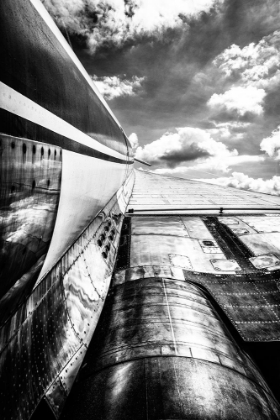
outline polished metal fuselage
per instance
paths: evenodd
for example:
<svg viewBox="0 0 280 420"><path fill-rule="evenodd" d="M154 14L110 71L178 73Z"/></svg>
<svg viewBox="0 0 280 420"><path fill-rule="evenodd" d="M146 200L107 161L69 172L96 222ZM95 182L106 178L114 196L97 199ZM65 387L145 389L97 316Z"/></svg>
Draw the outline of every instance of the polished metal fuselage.
<svg viewBox="0 0 280 420"><path fill-rule="evenodd" d="M81 64L39 0L3 0L0 4L0 52L2 59L0 70L0 375L0 419L29 419L41 401L46 401L53 416L58 417L75 378L98 320L110 282L123 215L133 183L131 148L120 125Z"/></svg>
<svg viewBox="0 0 280 420"><path fill-rule="evenodd" d="M159 176L152 173L132 170L131 148L121 127L88 75L39 0L1 0L0 51L5 63L0 66L0 397L0 416L3 420L48 418L113 420L204 419L279 419L279 381L280 291L279 282L280 260L280 197L222 188L194 181Z"/></svg>

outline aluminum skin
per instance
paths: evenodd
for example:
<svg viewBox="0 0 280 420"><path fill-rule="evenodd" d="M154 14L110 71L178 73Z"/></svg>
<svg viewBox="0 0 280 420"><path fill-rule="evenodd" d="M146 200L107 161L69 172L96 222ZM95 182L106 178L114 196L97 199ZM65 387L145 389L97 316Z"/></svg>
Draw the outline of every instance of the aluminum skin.
<svg viewBox="0 0 280 420"><path fill-rule="evenodd" d="M2 419L29 419L43 398L47 401L54 417L58 418L86 352L100 315L108 289L114 264L123 216L131 188L131 179L109 202L93 221L87 226L79 237L55 265L35 286L29 295L14 313L6 318L0 329L0 373L1 377L0 390L1 399L4 403L0 405L0 414Z"/></svg>
<svg viewBox="0 0 280 420"><path fill-rule="evenodd" d="M279 395L279 318L280 296L278 259L280 248L275 239L279 230L279 198L229 189L212 190L212 186L202 185L200 190L194 189L192 181L159 176L151 173L136 172L136 180L122 231L115 270L102 314L77 380L64 409L61 419L80 419L97 418L102 420L151 419L276 419L280 418ZM181 201L188 202L183 210L178 202L176 210L170 208L170 201L174 199L173 186L181 191ZM222 191L228 196L229 203L223 212L212 202L221 198ZM205 203L196 212L190 207L203 198L198 195L211 196L212 203ZM245 207L254 200L257 205L253 213ZM237 195L240 201L240 210L236 212L234 200ZM269 211L267 207L268 202L272 204Z"/></svg>
<svg viewBox="0 0 280 420"><path fill-rule="evenodd" d="M133 183L131 147L119 123L70 47L39 0L5 0L0 3L1 62L0 77L0 346L0 419L30 419L39 404L46 404L52 417L58 417L76 376L97 323L109 285L115 259L122 218L129 199Z"/></svg>
<svg viewBox="0 0 280 420"><path fill-rule="evenodd" d="M0 72L0 78L1 82L42 107L105 145L126 155L127 151L127 146L124 134L119 124L103 99L94 87L84 69L40 2L36 0L3 0L0 5L1 25L0 33L2 42L0 52L3 59ZM16 136L27 135L31 139L37 140L40 134L40 127L31 126L30 122L22 121L19 116L9 114L5 118L1 118L0 130ZM60 139L55 140L55 136L50 136L52 141L57 143ZM64 140L65 146L70 143L66 136ZM81 148L81 144L76 146Z"/></svg>
<svg viewBox="0 0 280 420"><path fill-rule="evenodd" d="M213 186L194 181L170 178L131 169L133 161L130 145L120 125L92 81L42 5L38 0L3 0L0 4L1 56L4 62L0 70L0 259L0 417L5 420L80 419L97 418L101 420L152 419L279 419L279 352L280 296L279 197Z"/></svg>
<svg viewBox="0 0 280 420"><path fill-rule="evenodd" d="M0 228L0 309L4 301L9 302L9 309L12 310L11 304L14 295L13 305L17 304L20 297L31 291L34 285L34 273L39 274L38 270L42 265L42 257L45 257L50 244L58 209L61 188L62 154L61 148L37 142L5 135L0 135L0 170L1 174L0 193L0 213L1 217Z"/></svg>
<svg viewBox="0 0 280 420"><path fill-rule="evenodd" d="M85 359L85 363L64 412L63 419L81 419L96 418L104 420L131 419L261 419L278 419L280 414L278 404L254 363L236 342L218 313L206 291L188 280L179 280L157 276L135 279L127 277L124 283L111 286L100 321ZM139 228L145 221L145 217L137 221ZM159 245L155 236L154 247ZM136 251L140 257L141 248ZM154 219L154 227L158 225Z"/></svg>

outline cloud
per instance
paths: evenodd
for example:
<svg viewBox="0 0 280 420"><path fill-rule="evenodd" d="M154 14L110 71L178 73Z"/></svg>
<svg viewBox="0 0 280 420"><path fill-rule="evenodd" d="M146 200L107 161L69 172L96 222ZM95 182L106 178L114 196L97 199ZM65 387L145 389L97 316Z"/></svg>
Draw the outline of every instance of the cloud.
<svg viewBox="0 0 280 420"><path fill-rule="evenodd" d="M232 143L235 142L239 142L244 139L246 135L246 131L250 123L246 122L238 121L226 121L228 122L218 123L213 122L213 126L205 130L216 140L220 140Z"/></svg>
<svg viewBox="0 0 280 420"><path fill-rule="evenodd" d="M226 173L229 172L232 166L236 166L242 164L250 164L263 162L266 159L262 156L242 155L235 154L235 156L232 152L232 155L220 157L219 156L207 159L206 161L198 164L189 168L189 169L202 171L203 172L208 172L213 173L222 172Z"/></svg>
<svg viewBox="0 0 280 420"><path fill-rule="evenodd" d="M131 80L123 79L116 76L108 77L101 77L93 76L92 78L98 89L103 96L107 100L111 100L118 97L125 96L134 96L141 91L141 84L145 78L141 77L134 76Z"/></svg>
<svg viewBox="0 0 280 420"><path fill-rule="evenodd" d="M208 173L212 175L220 172L229 173L231 166L236 166L242 164L254 164L263 162L266 159L262 156L239 155L233 153L230 155L221 157L219 156L210 157L201 162L196 162L192 165L186 166L178 166L174 168L159 168L154 170L155 173L162 174L179 175L183 175L187 176L194 171L204 173Z"/></svg>
<svg viewBox="0 0 280 420"><path fill-rule="evenodd" d="M183 162L203 161L207 158L211 156L221 159L231 156L237 155L237 151L235 150L230 151L223 143L213 140L209 134L204 130L198 128L186 127L178 128L173 132L166 132L161 138L150 143L143 147L138 147L135 157L148 162L157 165L165 163L168 167L173 168Z"/></svg>
<svg viewBox="0 0 280 420"><path fill-rule="evenodd" d="M219 111L223 111L223 110L231 112L235 110L238 116L243 116L248 113L259 115L263 113L263 108L262 106L265 95L264 89L259 89L252 86L246 87L233 87L229 90L222 94L213 94L209 100L208 103L209 106Z"/></svg>
<svg viewBox="0 0 280 420"><path fill-rule="evenodd" d="M279 0L220 0L204 2L195 1L145 0L43 0L63 32L67 29L74 50L90 74L97 74L101 83L104 79L99 76L116 76L121 81L132 81L133 76L145 76L140 88L124 86L117 91L122 95L114 97L110 105L127 133L137 133L143 152L145 143L160 138L172 127L198 127L207 132L213 141L223 144L228 151L237 150L235 162L243 156L258 155L261 140L267 138L279 123L280 101L279 88L280 67L279 46ZM157 169L201 166L206 171L215 172L215 177L222 176L217 171L229 172L231 167L255 177L263 176L268 177L274 175L275 165L270 165L271 160L267 156L265 164L257 165L255 161L233 166L234 159L220 155L213 155L195 142L183 159L180 149L177 156L170 153L166 160L160 159L154 164ZM249 88L266 91L263 100L257 101L257 113L246 112L243 104L229 104L227 94L232 88ZM207 101L216 94L219 105L213 107L207 106ZM96 54L91 58L88 50Z"/></svg>
<svg viewBox="0 0 280 420"><path fill-rule="evenodd" d="M202 12L207 12L215 2L215 0L197 0L193 2L182 0L152 0L68 0L43 0L43 3L58 25L63 31L66 27L70 33L83 37L86 41L88 47L93 53L99 47L105 44L115 45L120 46L128 40L137 37L145 35L161 36L163 31L170 28L174 28L182 26L184 16L196 15Z"/></svg>
<svg viewBox="0 0 280 420"><path fill-rule="evenodd" d="M278 128L272 132L271 136L263 139L260 145L261 150L265 152L271 157L275 158L275 160L280 160L280 126L278 126Z"/></svg>
<svg viewBox="0 0 280 420"><path fill-rule="evenodd" d="M214 65L219 68L227 79L235 80L245 86L252 86L259 89L271 89L280 83L280 31L276 31L271 34L266 36L257 43L252 43L242 48L234 44L232 45L219 55L218 55L214 61Z"/></svg>
<svg viewBox="0 0 280 420"><path fill-rule="evenodd" d="M139 146L138 137L136 133L132 133L128 138L132 147L132 148L134 152Z"/></svg>
<svg viewBox="0 0 280 420"><path fill-rule="evenodd" d="M232 177L222 177L214 179L198 179L202 181L227 187L231 187L253 191L280 196L280 176L273 176L271 179L267 180L260 178L255 179L248 176L243 173L237 172L233 172Z"/></svg>
<svg viewBox="0 0 280 420"><path fill-rule="evenodd" d="M263 37L257 42L251 42L244 46L233 44L216 56L212 63L211 75L215 69L217 76L214 83L215 90L207 103L212 113L210 118L215 121L227 123L228 131L220 127L216 127L211 133L213 138L235 143L238 150L248 154L249 147L255 154L262 138L266 138L271 129L275 128L280 110L280 99L278 93L280 86L280 31L278 30ZM237 130L229 124L246 120L250 124L242 130ZM273 140L269 140L270 146Z"/></svg>

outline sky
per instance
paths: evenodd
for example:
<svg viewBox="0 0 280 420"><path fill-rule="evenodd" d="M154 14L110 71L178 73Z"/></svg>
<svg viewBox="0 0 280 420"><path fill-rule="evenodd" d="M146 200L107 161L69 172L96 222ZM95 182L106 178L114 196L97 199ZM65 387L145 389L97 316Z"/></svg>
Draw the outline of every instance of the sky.
<svg viewBox="0 0 280 420"><path fill-rule="evenodd" d="M232 186L280 195L280 0L60 0L42 0L45 6L54 19L122 125L134 148L135 157L153 164L149 169L157 173L204 180L226 186Z"/></svg>

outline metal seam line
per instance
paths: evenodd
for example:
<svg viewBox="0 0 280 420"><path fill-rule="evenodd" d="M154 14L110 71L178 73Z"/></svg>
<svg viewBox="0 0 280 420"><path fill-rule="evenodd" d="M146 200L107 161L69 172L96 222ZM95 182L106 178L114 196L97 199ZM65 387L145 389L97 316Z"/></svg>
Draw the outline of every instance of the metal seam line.
<svg viewBox="0 0 280 420"><path fill-rule="evenodd" d="M115 157L119 159L126 160L127 156L123 155L100 143L96 140L78 129L61 118L52 113L36 103L0 81L0 108L17 115L41 126L51 131L89 147L102 153Z"/></svg>
<svg viewBox="0 0 280 420"><path fill-rule="evenodd" d="M131 207L132 208L134 213L141 212L147 212L151 211L156 212L179 211L200 210L220 210L221 206L217 204L217 205L194 207L190 205L187 207L168 208L143 208L138 209ZM223 206L223 212L227 210L246 210L246 212L249 210L277 210L279 213L280 209L280 205L275 203L275 205L268 206L264 206L260 205L255 207L249 207L245 204L241 207L233 207L229 205L227 205Z"/></svg>
<svg viewBox="0 0 280 420"><path fill-rule="evenodd" d="M162 278L163 287L166 301L167 305L168 314L171 330L174 346L175 350L175 354L178 355L177 348L176 340L175 337L173 328L172 321L171 317L169 304L167 296L166 288L164 279Z"/></svg>

